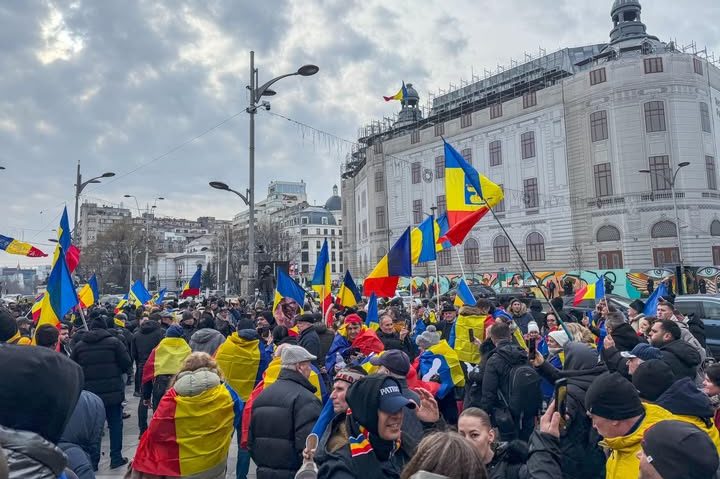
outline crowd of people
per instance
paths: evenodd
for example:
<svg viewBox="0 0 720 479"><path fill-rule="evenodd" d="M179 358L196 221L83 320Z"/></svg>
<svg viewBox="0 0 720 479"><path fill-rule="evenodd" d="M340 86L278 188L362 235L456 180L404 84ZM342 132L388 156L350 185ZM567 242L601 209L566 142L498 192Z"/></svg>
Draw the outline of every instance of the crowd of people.
<svg viewBox="0 0 720 479"><path fill-rule="evenodd" d="M0 385L0 478L94 478L101 458L101 438L108 425L110 469L125 468L125 478L226 478L230 448L237 448L236 479L247 478L252 460L258 478L452 478L471 479L582 478L709 479L718 477L720 442L720 369L706 349L703 323L679 314L670 297L660 299L655 317L644 317L645 303L636 299L624 314L601 300L589 315L565 311L562 297L555 297L545 309L539 301L514 299L503 305L481 299L473 306L454 307L452 296L437 301L413 299L409 307L400 300L379 301L377 313L364 302L350 308L332 305L324 315L310 300L291 315L285 305L273 313L264 301L211 299L130 306L115 311L110 304L92 306L84 315L68 314L58 326L35 326L24 308L0 308L0 361L5 366ZM140 441L133 457L123 457L123 421L138 421ZM137 411L128 409L127 393L139 398Z"/></svg>

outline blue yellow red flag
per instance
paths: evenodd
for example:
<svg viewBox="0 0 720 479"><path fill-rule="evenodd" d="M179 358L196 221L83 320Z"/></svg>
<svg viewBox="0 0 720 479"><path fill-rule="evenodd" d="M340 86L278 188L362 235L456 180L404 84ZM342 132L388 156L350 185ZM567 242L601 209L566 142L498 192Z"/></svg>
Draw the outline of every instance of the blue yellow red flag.
<svg viewBox="0 0 720 479"><path fill-rule="evenodd" d="M82 287L78 293L78 297L80 304L83 308L88 308L97 302L99 298L99 293L97 281L95 273L86 284Z"/></svg>
<svg viewBox="0 0 720 479"><path fill-rule="evenodd" d="M148 302L152 299L152 296L140 280L136 280L134 284L131 286L130 293L130 297L135 299L136 303L142 305Z"/></svg>
<svg viewBox="0 0 720 479"><path fill-rule="evenodd" d="M5 251L10 254L20 255L30 257L46 257L48 255L37 248L28 243L19 241L13 238L1 235L0 236L0 249Z"/></svg>
<svg viewBox="0 0 720 479"><path fill-rule="evenodd" d="M403 80L401 88L395 95L391 96L383 96L384 100L387 102L393 100L402 100L407 97L408 93L404 82Z"/></svg>
<svg viewBox="0 0 720 479"><path fill-rule="evenodd" d="M199 265L196 271L191 278L190 281L185 284L181 293L181 298L192 296L199 296L202 282L201 281L202 269L200 265Z"/></svg>
<svg viewBox="0 0 720 479"><path fill-rule="evenodd" d="M372 329L377 330L379 327L378 306L377 297L373 292L368 301L368 307L366 319L366 326Z"/></svg>
<svg viewBox="0 0 720 479"><path fill-rule="evenodd" d="M331 298L331 284L330 259L327 239L325 239L317 259L316 266L312 280L312 289L318 293L322 307L323 316L332 303Z"/></svg>
<svg viewBox="0 0 720 479"><path fill-rule="evenodd" d="M361 299L361 294L352 277L348 269L345 274L344 278L338 293L336 302L340 305L346 307L352 307L357 305Z"/></svg>
<svg viewBox="0 0 720 479"><path fill-rule="evenodd" d="M440 236L441 229L436 221L434 216L430 215L421 223L411 231L411 240L412 262L414 264L422 263L436 260L436 252L443 250L443 245L436 243Z"/></svg>
<svg viewBox="0 0 720 479"><path fill-rule="evenodd" d="M64 316L67 313L78 304L78 299L76 290L72 280L71 275L66 262L62 248L58 248L60 250L58 259L53 266L48 277L47 289L42 301L40 314L37 325L38 327L44 324L48 324L56 326Z"/></svg>
<svg viewBox="0 0 720 479"><path fill-rule="evenodd" d="M584 299L592 299L597 300L602 299L605 295L604 281L604 277L600 277L595 283L591 284L587 284L583 287L574 294L573 305L576 306Z"/></svg>
<svg viewBox="0 0 720 479"><path fill-rule="evenodd" d="M286 273L282 270L278 270L278 276L272 311L274 313L281 300L284 298L290 298L297 302L301 309L304 304L305 300L306 291L298 284Z"/></svg>
<svg viewBox="0 0 720 479"><path fill-rule="evenodd" d="M80 256L80 250L72 244L67 209L68 208L64 207L57 232L58 232L58 246L55 251L53 262L57 261L58 255L58 248L62 248L64 252L66 262L71 273L75 270L79 262Z"/></svg>
<svg viewBox="0 0 720 479"><path fill-rule="evenodd" d="M668 288L666 282L661 282L658 286L649 297L646 303L643 313L646 316L655 316L657 313L657 306L660 299L668 294Z"/></svg>
<svg viewBox="0 0 720 479"><path fill-rule="evenodd" d="M476 301L464 278L462 278L457 288L456 296L454 301L454 305L458 307L465 305L474 306L476 303Z"/></svg>
<svg viewBox="0 0 720 479"><path fill-rule="evenodd" d="M374 269L366 278L363 284L365 296L368 296L374 292L379 297L394 297L398 282L400 277L412 277L411 237L409 226L405 231L398 239L389 252L378 263Z"/></svg>

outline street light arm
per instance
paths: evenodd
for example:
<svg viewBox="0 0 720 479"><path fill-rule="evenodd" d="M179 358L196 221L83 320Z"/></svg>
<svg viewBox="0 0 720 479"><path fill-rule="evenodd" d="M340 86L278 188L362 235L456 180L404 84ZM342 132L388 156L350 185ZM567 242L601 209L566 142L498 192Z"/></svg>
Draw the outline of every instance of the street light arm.
<svg viewBox="0 0 720 479"><path fill-rule="evenodd" d="M256 89L252 94L254 96L252 100L254 105L263 95L268 88L276 82L284 78L297 75L300 73L294 72L275 77Z"/></svg>
<svg viewBox="0 0 720 479"><path fill-rule="evenodd" d="M82 192L85 187L96 180L103 178L103 177L104 176L100 175L83 182L79 185L78 192L78 194Z"/></svg>
<svg viewBox="0 0 720 479"><path fill-rule="evenodd" d="M233 189L229 188L228 191L230 191L236 194L237 195L242 199L246 206L250 205L249 204L249 201L248 196L244 195L241 193Z"/></svg>

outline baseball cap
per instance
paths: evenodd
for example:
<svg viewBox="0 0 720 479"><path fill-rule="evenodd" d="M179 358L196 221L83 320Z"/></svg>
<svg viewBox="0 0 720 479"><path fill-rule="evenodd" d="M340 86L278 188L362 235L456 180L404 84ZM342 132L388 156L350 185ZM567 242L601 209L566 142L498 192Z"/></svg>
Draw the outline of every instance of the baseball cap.
<svg viewBox="0 0 720 479"><path fill-rule="evenodd" d="M382 384L379 391L379 402L378 406L379 410L389 414L394 414L401 410L404 406L415 410L416 404L402 395L399 383L394 378L386 378Z"/></svg>
<svg viewBox="0 0 720 479"><path fill-rule="evenodd" d="M391 373L403 376L407 375L410 369L410 360L406 353L400 350L387 350L383 354L374 356L370 359L370 363L375 366L383 366L388 369Z"/></svg>
<svg viewBox="0 0 720 479"><path fill-rule="evenodd" d="M660 350L648 344L644 343L639 343L630 351L624 351L619 354L624 358L638 358L644 361L648 361L654 359L662 359L662 354Z"/></svg>
<svg viewBox="0 0 720 479"><path fill-rule="evenodd" d="M714 478L719 465L718 452L708 434L691 424L675 420L667 420L658 423L648 429L644 434L641 445L648 461L663 479L683 479L687 478L704 479Z"/></svg>

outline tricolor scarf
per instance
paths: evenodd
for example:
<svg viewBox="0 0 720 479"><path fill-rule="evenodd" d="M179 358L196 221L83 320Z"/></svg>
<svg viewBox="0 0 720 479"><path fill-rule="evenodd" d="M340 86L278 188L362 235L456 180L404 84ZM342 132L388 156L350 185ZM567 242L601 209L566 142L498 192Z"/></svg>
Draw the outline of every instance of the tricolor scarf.
<svg viewBox="0 0 720 479"><path fill-rule="evenodd" d="M401 441L399 440L392 442L381 439L378 435L372 435L365 427L360 425L352 417L352 412L348 410L346 422L348 430L350 455L353 468L356 472L358 477L366 477L370 478L385 477L381 464L389 459L400 449Z"/></svg>

